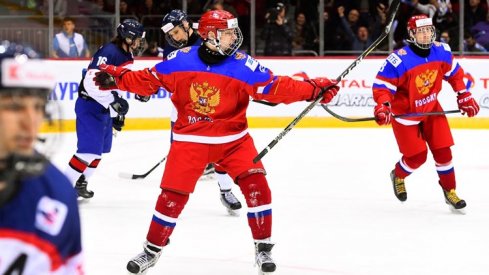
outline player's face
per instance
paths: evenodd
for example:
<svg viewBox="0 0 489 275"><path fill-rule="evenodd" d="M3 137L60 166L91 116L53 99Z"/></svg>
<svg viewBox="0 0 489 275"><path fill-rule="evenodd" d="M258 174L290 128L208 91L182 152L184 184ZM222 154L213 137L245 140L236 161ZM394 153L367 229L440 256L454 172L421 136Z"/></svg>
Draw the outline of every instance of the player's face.
<svg viewBox="0 0 489 275"><path fill-rule="evenodd" d="M434 30L432 26L426 26L422 27L419 27L415 29L414 35L417 42L417 43L422 44L430 44L433 36L434 34Z"/></svg>
<svg viewBox="0 0 489 275"><path fill-rule="evenodd" d="M27 155L33 154L34 150L34 145L41 125L44 119L46 100L40 97L32 96L22 96L0 95L0 157L2 158L12 153Z"/></svg>
<svg viewBox="0 0 489 275"><path fill-rule="evenodd" d="M136 38L133 42L130 47L132 51L134 51L138 49L141 45L142 42L142 38Z"/></svg>
<svg viewBox="0 0 489 275"><path fill-rule="evenodd" d="M186 45L188 41L188 36L186 31L180 26L176 26L167 33L167 35L171 37L173 40L183 44Z"/></svg>
<svg viewBox="0 0 489 275"><path fill-rule="evenodd" d="M226 29L222 30L219 30L220 36L219 40L221 49L226 50L230 48L238 38L236 33L235 29Z"/></svg>

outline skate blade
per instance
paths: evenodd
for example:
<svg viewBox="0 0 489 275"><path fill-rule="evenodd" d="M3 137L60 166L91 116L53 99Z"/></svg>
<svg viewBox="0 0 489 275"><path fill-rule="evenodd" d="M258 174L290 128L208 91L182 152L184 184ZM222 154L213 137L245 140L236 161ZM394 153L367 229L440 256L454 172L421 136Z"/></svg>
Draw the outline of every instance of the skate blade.
<svg viewBox="0 0 489 275"><path fill-rule="evenodd" d="M459 215L466 215L466 213L465 208L460 209L456 209L452 206L450 204L449 209L451 212L451 213Z"/></svg>
<svg viewBox="0 0 489 275"><path fill-rule="evenodd" d="M227 211L230 216L239 217L240 215L240 214L239 210L234 210L227 208L226 209Z"/></svg>

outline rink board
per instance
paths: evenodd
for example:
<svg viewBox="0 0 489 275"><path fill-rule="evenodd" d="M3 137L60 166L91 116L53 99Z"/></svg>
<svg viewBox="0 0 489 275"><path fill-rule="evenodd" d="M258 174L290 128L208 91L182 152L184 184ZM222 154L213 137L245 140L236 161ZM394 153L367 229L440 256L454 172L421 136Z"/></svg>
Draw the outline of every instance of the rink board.
<svg viewBox="0 0 489 275"><path fill-rule="evenodd" d="M345 117L372 117L375 104L372 98L371 86L377 72L384 62L385 57L375 57L363 60L356 68L349 73L341 83L341 91L330 104L332 110ZM78 94L78 87L82 71L88 64L89 60L47 60L44 69L54 72L57 84L50 98L58 101L62 107L63 129L67 131L74 131L75 118L74 107ZM489 70L489 60L475 57L457 59L466 72L465 81L476 99L482 107L477 119L467 119L459 115L450 115L450 124L456 128L489 128ZM133 94L127 93L125 97L130 102L130 110L127 116L127 123L126 130L143 130L168 129L171 110L170 93L161 88L148 103L142 103L134 99ZM268 58L259 60L261 64L269 68L277 75L292 75L304 72L310 77L326 76L332 78L336 77L353 62L354 58L318 58L296 59ZM251 102L247 112L250 127L263 128L284 127L308 105L302 102L288 105L281 104L275 107L271 107ZM376 123L346 123L332 117L320 107L313 109L297 127L376 127ZM444 81L443 89L438 98L445 110L457 110L456 97L449 84ZM160 61L157 59L143 59L135 61L133 69L139 69L150 67Z"/></svg>

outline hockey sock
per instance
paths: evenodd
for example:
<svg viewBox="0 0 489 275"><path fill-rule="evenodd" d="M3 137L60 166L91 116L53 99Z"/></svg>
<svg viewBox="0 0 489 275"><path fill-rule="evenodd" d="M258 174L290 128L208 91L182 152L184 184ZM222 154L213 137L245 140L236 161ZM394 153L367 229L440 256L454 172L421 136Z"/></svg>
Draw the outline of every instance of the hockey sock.
<svg viewBox="0 0 489 275"><path fill-rule="evenodd" d="M439 176L440 182L439 182L442 188L447 191L451 190L456 188L456 183L455 176L454 167L452 163L452 158L451 149L448 147L439 149L432 151L436 166L436 169Z"/></svg>
<svg viewBox="0 0 489 275"><path fill-rule="evenodd" d="M92 165L96 159L100 159L101 157L100 155L84 153L77 153L72 156L69 162L69 167L66 169L65 174L73 184L78 180L81 175L87 173L93 174L93 172L90 173L87 168L93 165L97 166L99 161ZM87 178L87 175L84 176Z"/></svg>
<svg viewBox="0 0 489 275"><path fill-rule="evenodd" d="M69 166L67 170L65 172L66 175L69 179L72 184L74 184L86 169L88 165L88 163L82 159L75 155L73 155L69 162Z"/></svg>
<svg viewBox="0 0 489 275"><path fill-rule="evenodd" d="M83 173L85 177L86 181L92 176L99 164L101 160L99 157L91 162Z"/></svg>
<svg viewBox="0 0 489 275"><path fill-rule="evenodd" d="M264 174L256 173L257 174L252 174L238 180L238 184L242 192L245 197L248 208L248 222L252 232L253 238L256 240L265 239L271 237L272 219L271 196L271 192L269 188Z"/></svg>
<svg viewBox="0 0 489 275"><path fill-rule="evenodd" d="M420 153L410 157L403 156L399 162L395 164L395 176L402 179L406 178L408 176L418 168L424 163L426 162L427 156L427 151L424 151Z"/></svg>
<svg viewBox="0 0 489 275"><path fill-rule="evenodd" d="M223 172L224 173L218 172L216 169L216 176L219 186L221 190L231 190L233 186L234 183L232 179L227 173Z"/></svg>
<svg viewBox="0 0 489 275"><path fill-rule="evenodd" d="M189 194L183 194L163 189L157 200L154 213L147 236L148 241L158 246L165 246L174 229L178 217L183 209L189 198Z"/></svg>

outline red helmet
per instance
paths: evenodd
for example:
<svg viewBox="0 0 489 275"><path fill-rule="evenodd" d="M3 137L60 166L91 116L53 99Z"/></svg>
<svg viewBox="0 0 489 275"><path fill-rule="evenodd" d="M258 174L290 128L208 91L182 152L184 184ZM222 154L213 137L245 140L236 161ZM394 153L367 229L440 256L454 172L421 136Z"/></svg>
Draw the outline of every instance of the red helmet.
<svg viewBox="0 0 489 275"><path fill-rule="evenodd" d="M432 22L432 19L422 13L421 15L416 15L411 17L408 22L407 27L409 37L409 41L417 46L422 49L429 49L433 43L435 39L436 31L435 33L435 28ZM426 31L431 30L431 36L429 41L419 41L415 38L419 27L421 31Z"/></svg>
<svg viewBox="0 0 489 275"><path fill-rule="evenodd" d="M427 16L423 14L420 15L415 15L410 18L407 25L408 31L411 30L413 30L419 27L428 26L433 26L432 19Z"/></svg>
<svg viewBox="0 0 489 275"><path fill-rule="evenodd" d="M236 28L238 25L237 19L230 13L224 10L211 10L202 15L199 21L198 28L199 33L204 40L206 40L210 31L211 31L217 34L217 30L222 29Z"/></svg>
<svg viewBox="0 0 489 275"><path fill-rule="evenodd" d="M238 24L238 20L230 13L226 11L222 10L212 10L203 14L199 21L198 27L198 31L203 40L207 41L216 46L221 54L230 55L234 54L237 50L243 41L243 37L239 28ZM228 29L234 29L236 38L233 44L226 46L226 49L223 49L223 47L220 43L220 30L225 30ZM209 38L209 32L213 32L216 37L212 39Z"/></svg>

